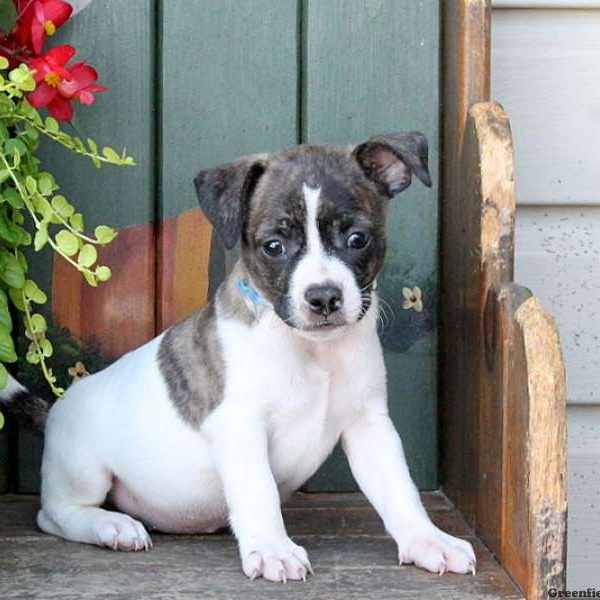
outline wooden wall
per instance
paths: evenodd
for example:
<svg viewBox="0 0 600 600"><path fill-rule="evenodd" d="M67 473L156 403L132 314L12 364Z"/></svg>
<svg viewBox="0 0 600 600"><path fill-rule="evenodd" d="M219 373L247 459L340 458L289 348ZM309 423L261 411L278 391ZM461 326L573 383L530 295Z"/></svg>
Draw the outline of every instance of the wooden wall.
<svg viewBox="0 0 600 600"><path fill-rule="evenodd" d="M53 42L72 42L98 69L109 91L99 95L96 105L79 109L76 125L84 134L118 147L126 146L139 164L133 169L108 168L99 171L49 144L44 151L45 164L56 174L65 195L89 214L91 226L104 222L121 228L121 234L103 256L114 272L113 280L93 291L57 258L51 273L43 260L33 259L34 273L53 290L53 315L79 337L98 336L109 355L117 356L137 346L204 303L212 295L235 256L225 253L198 207L191 181L199 169L226 162L246 153L272 151L302 142L357 143L376 133L418 129L428 135L434 186L429 190L417 183L395 201L390 215L388 264L378 286L388 305L382 337L390 374L390 409L403 437L411 468L420 487L431 490L437 486L437 397L438 225L437 202L439 42L439 10L438 1L384 0L289 0L195 0L106 0L94 3L60 31ZM355 489L345 460L337 452L326 468L309 484L310 489ZM425 311L402 310L402 287L421 287Z"/></svg>

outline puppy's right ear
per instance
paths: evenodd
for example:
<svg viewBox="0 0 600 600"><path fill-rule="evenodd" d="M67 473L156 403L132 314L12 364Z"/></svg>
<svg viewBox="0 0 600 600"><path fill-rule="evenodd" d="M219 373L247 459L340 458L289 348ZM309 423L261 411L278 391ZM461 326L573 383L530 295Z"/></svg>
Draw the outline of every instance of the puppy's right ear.
<svg viewBox="0 0 600 600"><path fill-rule="evenodd" d="M233 162L211 169L200 171L194 179L194 183L200 206L211 223L222 239L227 249L234 248L240 236L248 207L248 201L260 177L266 169L268 155L257 154L241 158Z"/></svg>

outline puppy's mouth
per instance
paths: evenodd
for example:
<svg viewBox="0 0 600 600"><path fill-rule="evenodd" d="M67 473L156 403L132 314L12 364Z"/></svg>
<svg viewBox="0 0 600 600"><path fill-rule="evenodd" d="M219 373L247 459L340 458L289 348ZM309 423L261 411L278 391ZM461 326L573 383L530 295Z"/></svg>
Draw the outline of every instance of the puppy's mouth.
<svg viewBox="0 0 600 600"><path fill-rule="evenodd" d="M347 324L346 322L334 322L325 320L318 323L307 325L301 328L305 331L313 332L331 330L336 329L343 326Z"/></svg>

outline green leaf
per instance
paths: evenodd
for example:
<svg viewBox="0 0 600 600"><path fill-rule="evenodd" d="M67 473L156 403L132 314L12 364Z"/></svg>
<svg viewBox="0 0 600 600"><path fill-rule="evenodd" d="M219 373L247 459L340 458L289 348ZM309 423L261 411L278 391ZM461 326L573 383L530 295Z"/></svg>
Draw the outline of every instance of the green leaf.
<svg viewBox="0 0 600 600"><path fill-rule="evenodd" d="M8 216L6 207L4 206L0 208L0 238L6 242L9 246L14 247L21 243L23 230L14 224Z"/></svg>
<svg viewBox="0 0 600 600"><path fill-rule="evenodd" d="M110 161L119 164L121 161L122 163L121 158L117 152L113 149L109 147L103 147L102 152L103 156Z"/></svg>
<svg viewBox="0 0 600 600"><path fill-rule="evenodd" d="M9 332L11 332L13 327L12 318L10 314L10 310L8 304L8 298L6 294L3 290L0 290L0 328L7 330Z"/></svg>
<svg viewBox="0 0 600 600"><path fill-rule="evenodd" d="M4 375L1 370L0 368L0 389L4 388L6 386L7 380L7 376L8 374L4 366L0 364L0 365L4 370ZM5 420L3 415L0 411L0 430L2 430L4 426L5 422Z"/></svg>
<svg viewBox="0 0 600 600"><path fill-rule="evenodd" d="M102 282L107 281L112 275L111 269L107 266L98 266L95 272L97 279Z"/></svg>
<svg viewBox="0 0 600 600"><path fill-rule="evenodd" d="M22 312L26 311L25 310L25 305L23 301L21 290L12 288L8 290L8 294L13 304L16 308Z"/></svg>
<svg viewBox="0 0 600 600"><path fill-rule="evenodd" d="M99 153L98 152L98 148L97 144L93 139L89 138L87 138L87 142L91 152L95 154Z"/></svg>
<svg viewBox="0 0 600 600"><path fill-rule="evenodd" d="M103 225L101 225L96 227L94 231L96 239L102 244L107 244L114 240L117 235L116 231L110 227Z"/></svg>
<svg viewBox="0 0 600 600"><path fill-rule="evenodd" d="M53 211L51 206L47 199L39 195L33 198L33 205L36 212L40 214L45 221L49 221L52 217Z"/></svg>
<svg viewBox="0 0 600 600"><path fill-rule="evenodd" d="M84 219L82 213L75 213L69 217L69 222L71 226L75 231L79 232L83 232L85 227L84 226Z"/></svg>
<svg viewBox="0 0 600 600"><path fill-rule="evenodd" d="M67 230L61 230L56 236L56 242L60 250L66 255L70 257L74 255L78 251L79 247L79 243L77 237L73 234Z"/></svg>
<svg viewBox="0 0 600 600"><path fill-rule="evenodd" d="M47 130L51 133L55 134L59 132L60 130L59 125L57 120L52 117L46 117L45 121L44 122L46 130Z"/></svg>
<svg viewBox="0 0 600 600"><path fill-rule="evenodd" d="M13 340L10 334L3 329L0 333L0 361L10 363L15 362L18 358L16 354Z"/></svg>
<svg viewBox="0 0 600 600"><path fill-rule="evenodd" d="M89 272L84 272L83 275L88 284L93 287L97 287L98 283L96 278L95 275Z"/></svg>
<svg viewBox="0 0 600 600"><path fill-rule="evenodd" d="M23 287L25 280L25 273L23 268L17 259L12 254L5 252L0 255L0 279L10 286L11 288L20 289Z"/></svg>
<svg viewBox="0 0 600 600"><path fill-rule="evenodd" d="M56 187L55 185L54 178L48 173L40 173L38 180L38 186L39 190L42 195L47 196L51 194Z"/></svg>
<svg viewBox="0 0 600 600"><path fill-rule="evenodd" d="M3 191L3 196L6 201L14 208L18 209L23 208L24 204L21 196L15 188L11 187Z"/></svg>
<svg viewBox="0 0 600 600"><path fill-rule="evenodd" d="M13 28L16 22L17 14L14 4L11 0L6 0L0 3L0 30L8 34ZM7 68L8 64L5 66L0 66L3 69ZM2 384L0 387L4 387ZM6 59L4 59L7 63Z"/></svg>
<svg viewBox="0 0 600 600"><path fill-rule="evenodd" d="M65 197L61 195L56 195L52 200L51 204L53 209L62 217L66 219L70 217L74 213L74 209L72 205L67 201Z"/></svg>
<svg viewBox="0 0 600 600"><path fill-rule="evenodd" d="M48 241L49 236L47 226L41 224L40 228L36 232L34 239L34 247L35 251L39 251L45 246Z"/></svg>
<svg viewBox="0 0 600 600"><path fill-rule="evenodd" d="M0 363L0 389L2 389L6 386L8 379L8 373L4 365ZM4 418L1 412L0 414L0 428L1 430L4 425Z"/></svg>
<svg viewBox="0 0 600 600"><path fill-rule="evenodd" d="M36 313L31 316L31 333L33 334L44 333L47 329L47 324L45 319L40 313Z"/></svg>
<svg viewBox="0 0 600 600"><path fill-rule="evenodd" d="M26 360L31 364L39 364L40 362L40 358L37 352L29 351L26 354Z"/></svg>
<svg viewBox="0 0 600 600"><path fill-rule="evenodd" d="M27 154L28 150L26 145L19 139L15 138L11 138L5 142L4 147L6 154L13 156L19 155L19 158Z"/></svg>
<svg viewBox="0 0 600 600"><path fill-rule="evenodd" d="M3 56L0 56L0 70L4 70L8 68L9 64L8 60ZM4 6L0 5L0 13L4 10ZM4 28L0 27L3 31L7 31ZM10 4L10 2L5 2L6 4Z"/></svg>
<svg viewBox="0 0 600 600"><path fill-rule="evenodd" d="M40 350L41 350L43 355L47 358L51 357L53 353L53 348L51 343L48 339L44 338L39 342Z"/></svg>
<svg viewBox="0 0 600 600"><path fill-rule="evenodd" d="M91 266L97 261L98 255L96 248L90 244L85 244L82 248L78 256L78 263L83 267L87 268Z"/></svg>
<svg viewBox="0 0 600 600"><path fill-rule="evenodd" d="M33 280L28 279L25 283L24 288L24 292L28 300L32 301L38 304L43 304L47 302L47 296L38 286Z"/></svg>
<svg viewBox="0 0 600 600"><path fill-rule="evenodd" d="M29 193L33 194L37 192L37 183L35 179L31 176L27 175L25 179L25 186Z"/></svg>

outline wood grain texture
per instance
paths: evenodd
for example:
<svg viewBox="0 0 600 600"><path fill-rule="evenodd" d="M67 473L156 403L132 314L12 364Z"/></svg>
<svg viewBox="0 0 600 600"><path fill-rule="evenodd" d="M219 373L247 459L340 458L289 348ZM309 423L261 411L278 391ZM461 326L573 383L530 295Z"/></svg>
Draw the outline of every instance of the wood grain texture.
<svg viewBox="0 0 600 600"><path fill-rule="evenodd" d="M531 599L546 599L549 588L564 589L566 558L566 484L565 479L566 455L565 378L558 333L554 320L542 307L535 296L522 301L514 287L500 291L499 300L506 305L504 313L506 319L507 391L503 399L505 409L504 476L501 563Z"/></svg>
<svg viewBox="0 0 600 600"><path fill-rule="evenodd" d="M565 492L565 439L564 372L558 335L552 319L527 290L511 283L513 276L515 194L512 140L507 116L498 103L484 102L470 105L459 151L449 181L454 187L446 189L445 202L452 205L442 226L443 251L444 361L442 429L443 451L443 487L487 545L500 557L501 562L529 598L546 598L549 587L564 587L566 507Z"/></svg>
<svg viewBox="0 0 600 600"><path fill-rule="evenodd" d="M440 196L441 258L440 294L443 300L440 305L441 321L440 344L440 442L441 446L440 469L441 483L453 501L460 507L468 521L472 523L477 509L477 494L479 466L479 409L478 364L472 349L479 349L482 340L479 328L483 309L479 278L482 270L480 253L481 223L481 204L471 204L472 193L479 199L480 190L478 157L471 155L469 164L463 148L469 105L489 98L489 38L491 17L489 4L482 0L463 0L459 2L443 3L443 93L443 115L442 191Z"/></svg>
<svg viewBox="0 0 600 600"><path fill-rule="evenodd" d="M70 329L75 336L84 341L91 337L96 338L107 355L117 357L128 351L136 348L155 336L154 296L155 240L154 224L149 224L122 229L116 239L109 245L99 250L99 263L111 265L113 277L96 288L90 287L76 270L58 256L54 259L52 280L53 316L59 324Z"/></svg>
<svg viewBox="0 0 600 600"><path fill-rule="evenodd" d="M417 130L423 131L429 139L433 187L429 190L416 181L408 190L392 201L388 218L388 252L384 269L378 280L378 291L391 308L381 335L389 377L388 395L391 415L402 437L411 471L421 489L431 489L437 486L437 370L438 226L439 54L440 19L438 2L415 2L408 0L311 0L303 2L301 82L302 86L301 133L303 142L344 144L363 141L375 133ZM312 489L356 489L341 451L335 454L325 472L321 472L308 486ZM402 288L419 286L425 295L425 312L421 315L402 309Z"/></svg>
<svg viewBox="0 0 600 600"><path fill-rule="evenodd" d="M600 87L600 10L495 10L493 15L492 60L492 97L502 103L511 116L514 134L520 204L554 204L591 205L600 203L600 189L598 185L598 157L595 151L600 133L600 112L597 92Z"/></svg>
<svg viewBox="0 0 600 600"><path fill-rule="evenodd" d="M212 238L212 227L200 209L196 208L183 212L178 217L162 220L158 226L158 260L161 267L157 284L161 293L157 308L157 333L162 331L199 308L207 302L209 287L209 267Z"/></svg>
<svg viewBox="0 0 600 600"><path fill-rule="evenodd" d="M200 597L204 598L291 599L363 600L404 599L461 600L465 598L522 599L522 595L485 547L473 537L459 515L444 498L436 497L434 506L423 498L434 523L442 521L452 534L468 537L474 546L478 561L478 575L448 575L441 577L410 566L398 566L395 543L382 531L378 518L362 497L347 498L324 509L315 506L314 494L294 498L292 505L284 509L284 519L294 540L306 547L316 572L306 583L290 582L284 587L262 580L250 581L242 575L235 539L227 533L193 536L170 536L153 533L154 548L146 553L117 553L44 535L35 527L34 519L39 499L29 496L5 496L0 499L0 568L6 576L0 579L0 596L4 598L125 597L129 599Z"/></svg>

